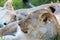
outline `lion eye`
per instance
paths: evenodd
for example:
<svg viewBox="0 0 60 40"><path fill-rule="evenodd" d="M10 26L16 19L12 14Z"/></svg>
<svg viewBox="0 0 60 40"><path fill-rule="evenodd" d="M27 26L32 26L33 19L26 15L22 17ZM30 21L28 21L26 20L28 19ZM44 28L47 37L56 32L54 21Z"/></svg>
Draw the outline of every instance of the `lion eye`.
<svg viewBox="0 0 60 40"><path fill-rule="evenodd" d="M7 23L4 23L4 25L7 25Z"/></svg>

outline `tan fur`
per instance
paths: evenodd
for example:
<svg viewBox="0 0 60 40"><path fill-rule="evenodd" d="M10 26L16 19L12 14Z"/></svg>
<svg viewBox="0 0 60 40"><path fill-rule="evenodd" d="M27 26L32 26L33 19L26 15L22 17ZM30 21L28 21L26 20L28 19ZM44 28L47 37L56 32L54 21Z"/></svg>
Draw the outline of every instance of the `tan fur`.
<svg viewBox="0 0 60 40"><path fill-rule="evenodd" d="M49 24L49 23L54 22L55 26L54 28L56 28L57 31L56 32L56 34L58 31L59 30L59 24L55 16L54 15L50 10L47 10L47 9L39 9L40 10L34 11L30 15L27 19L22 21L22 22L20 22L20 24L19 24L21 26L21 29L23 32L29 31L29 32L31 31L34 32L35 30L38 30L37 28L38 28L38 25L45 27L45 25ZM43 20L47 17L47 21L45 22ZM40 40L39 38L39 35L37 39L39 39ZM42 38L41 40L43 40ZM37 21L37 22L34 22ZM29 38L29 36L28 37ZM43 8L43 7L42 7ZM36 19L36 20L35 19ZM35 21L34 21L35 20ZM4 33L4 32L3 32ZM7 33L7 32L6 32ZM29 34L30 35L30 34Z"/></svg>
<svg viewBox="0 0 60 40"><path fill-rule="evenodd" d="M32 8L22 9L15 10L17 14L24 14L21 16L27 17L24 15L28 15L28 12L32 12L43 8L46 8L51 11L52 10L48 7L53 7L55 10L54 14L58 14L59 16L60 8L60 3L52 3L54 4L48 3L50 4L46 4L35 7Z"/></svg>
<svg viewBox="0 0 60 40"><path fill-rule="evenodd" d="M20 28L21 28L20 30L24 33L22 36L20 36L21 34L16 36L17 36L15 40L18 39L20 40L20 38L24 40L53 40L56 36L58 31L58 27L59 27L59 25L55 16L54 16L54 14L48 10L46 9L40 9L31 13L26 19L24 19L24 20L20 21L19 25L20 25ZM7 31L4 32L2 34L4 34L5 35L7 33ZM46 19L46 17L48 17L46 21L42 21ZM5 29L5 30L8 30L9 32L11 32L11 30L10 31L8 29ZM49 27L51 27L51 30L49 29ZM7 27L9 28L13 26ZM25 33L27 31L27 33ZM49 38L52 38L52 39ZM46 29L46 28L48 28ZM50 37L50 36L52 36ZM52 24L51 23L52 23ZM50 24L51 24L51 25ZM54 26L53 26L54 25ZM14 28L13 28L14 29ZM48 29L48 30L47 29ZM51 31L51 32L50 32ZM5 34L4 34L5 33ZM9 37L10 38L10 37ZM26 39L25 39L26 38Z"/></svg>
<svg viewBox="0 0 60 40"><path fill-rule="evenodd" d="M1 36L10 35L15 35L12 33L16 32L17 28L17 24L19 24L17 22L13 22L9 24L4 27L3 26L0 30L0 38Z"/></svg>
<svg viewBox="0 0 60 40"><path fill-rule="evenodd" d="M16 14L15 12L12 5L12 0L7 0L7 2L4 4L4 8L3 7L0 7L0 10L1 10L0 13L2 16L0 16L0 18L1 20L0 21L2 22L0 24L3 25L2 29L0 29L0 36L2 36L2 35L10 34L10 33L13 33L13 31L15 32L16 28L12 28L10 29L10 27L6 27L6 28L4 26L7 26L3 24L6 23L8 25L9 23L16 21L16 15L15 15ZM2 21L2 20L4 20ZM12 31L12 30L14 30ZM1 13L2 13L2 14ZM8 30L9 29L9 30Z"/></svg>
<svg viewBox="0 0 60 40"><path fill-rule="evenodd" d="M6 30L4 26L8 25L9 23L16 21L16 16L13 14L14 12L3 8L2 9L0 9L1 11L0 12L1 15L3 16L0 16L0 24L3 25L2 29L0 29L0 34L2 36L2 35L9 34L9 33L12 33L13 31L15 31L16 28L12 28L10 29L10 27L6 27ZM3 24L6 23L6 25ZM10 30L8 30L9 28ZM7 30L9 31L7 32ZM11 29L13 29L11 30ZM14 30L12 31L12 30ZM2 9L3 9L3 10ZM2 14L1 14L2 13ZM2 20L3 20L3 21Z"/></svg>
<svg viewBox="0 0 60 40"><path fill-rule="evenodd" d="M24 21L23 22L20 22L21 30L22 30L22 32L26 32L27 31L28 33L25 33L32 37L31 38L34 38L35 36L32 36L33 34L31 34L31 33L34 33L35 31L37 31L37 33L41 34L41 32L38 32L38 28L40 26L40 27L45 27L45 25L48 25L49 23L54 22L55 26L54 28L55 28L55 30L52 30L52 33L54 31L55 33L54 32L55 36L57 35L57 33L58 32L57 29L58 29L58 23L56 17L51 12L45 9L41 9L33 12L33 13L31 13L31 15ZM37 34L36 37L37 40L41 40L39 38L40 38ZM46 22L43 21L46 17L49 17L47 18ZM46 37L47 38L47 40L52 40L48 38L49 36ZM44 36L42 38L42 40L46 40L43 38ZM42 36L43 34L39 36ZM45 34L46 35L47 33ZM52 35L49 35L52 36ZM32 32L30 33L30 32ZM53 28L53 27L52 27ZM56 31L55 30L56 30ZM43 32L43 31L42 32Z"/></svg>

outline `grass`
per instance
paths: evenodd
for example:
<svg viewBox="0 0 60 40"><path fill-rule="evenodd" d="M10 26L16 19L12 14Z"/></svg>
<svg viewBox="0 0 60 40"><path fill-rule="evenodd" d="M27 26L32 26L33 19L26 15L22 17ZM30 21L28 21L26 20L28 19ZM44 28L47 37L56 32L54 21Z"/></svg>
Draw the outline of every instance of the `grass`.
<svg viewBox="0 0 60 40"><path fill-rule="evenodd" d="M51 1L54 2L59 2L60 0L29 0L34 6L38 6L42 4L51 3ZM18 9L25 8L29 8L27 6L23 4L22 0L13 0L13 3L14 9ZM0 6L3 6L4 4L7 0L0 0Z"/></svg>
<svg viewBox="0 0 60 40"><path fill-rule="evenodd" d="M51 3L51 1L54 2L59 2L60 0L28 0L35 6L37 6L48 3ZM16 1L18 0L13 0L13 5L15 9L27 8L29 8L27 6L23 4L22 0ZM17 6L17 7L16 8L16 6Z"/></svg>

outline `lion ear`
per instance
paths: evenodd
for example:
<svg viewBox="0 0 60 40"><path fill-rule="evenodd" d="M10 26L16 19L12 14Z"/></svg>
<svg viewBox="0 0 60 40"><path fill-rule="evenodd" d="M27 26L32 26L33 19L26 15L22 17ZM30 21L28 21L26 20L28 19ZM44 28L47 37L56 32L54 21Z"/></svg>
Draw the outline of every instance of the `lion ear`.
<svg viewBox="0 0 60 40"><path fill-rule="evenodd" d="M43 20L41 21L46 22L48 21L49 22L53 21L58 24L58 22L56 18L53 13L45 13L39 16L39 20Z"/></svg>
<svg viewBox="0 0 60 40"><path fill-rule="evenodd" d="M46 23L51 21L52 19L53 21L53 14L51 13L44 13L39 16L39 20Z"/></svg>
<svg viewBox="0 0 60 40"><path fill-rule="evenodd" d="M11 10L13 10L12 1L13 0L7 0L7 1L6 3L5 1L4 8Z"/></svg>

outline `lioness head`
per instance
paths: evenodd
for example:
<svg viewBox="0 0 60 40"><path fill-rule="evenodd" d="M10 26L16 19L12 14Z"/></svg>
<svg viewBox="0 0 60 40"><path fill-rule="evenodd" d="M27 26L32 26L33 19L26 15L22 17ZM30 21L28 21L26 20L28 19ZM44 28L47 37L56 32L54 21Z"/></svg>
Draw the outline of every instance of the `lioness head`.
<svg viewBox="0 0 60 40"><path fill-rule="evenodd" d="M55 17L52 12L49 11L50 10L42 9L32 12L28 17L27 19L24 20L24 21L22 21L19 24L20 25L21 29L25 33L33 37L35 37L35 38L42 38L42 39L45 37L49 40L48 37L51 38L55 37L57 35L57 29L56 26L58 22L57 21ZM49 36L48 35L49 35ZM50 37L51 36L51 37Z"/></svg>
<svg viewBox="0 0 60 40"><path fill-rule="evenodd" d="M6 25L14 21L15 21L16 17L13 13L15 12L5 9L3 8L1 9L0 10L1 10L0 13L1 14L0 19L0 24L2 25Z"/></svg>

